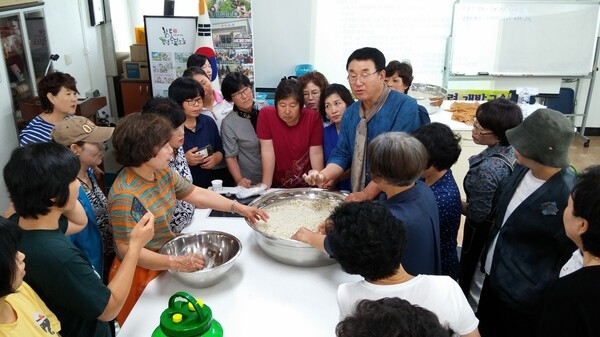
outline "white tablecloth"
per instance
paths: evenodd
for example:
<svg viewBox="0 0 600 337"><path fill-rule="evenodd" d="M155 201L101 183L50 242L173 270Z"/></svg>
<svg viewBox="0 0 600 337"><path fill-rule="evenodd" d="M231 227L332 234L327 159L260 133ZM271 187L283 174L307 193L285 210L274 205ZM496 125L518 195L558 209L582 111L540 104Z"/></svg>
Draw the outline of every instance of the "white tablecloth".
<svg viewBox="0 0 600 337"><path fill-rule="evenodd" d="M323 267L307 268L289 266L275 261L265 254L257 244L252 229L240 218L206 218L209 210L196 210L192 225L183 232L192 232L205 229L219 230L233 234L242 242L242 252L234 266L218 284L208 288L196 289L183 285L166 272L162 274L149 284L119 332L119 337L138 336L150 336L152 332L159 324L160 314L167 308L169 297L177 291L184 291L202 300L212 308L214 318L222 324L225 337L271 336L275 337L290 336L306 337L333 336L335 327L338 321L337 288L341 283L359 280L360 276L352 276L343 272L338 264Z"/></svg>

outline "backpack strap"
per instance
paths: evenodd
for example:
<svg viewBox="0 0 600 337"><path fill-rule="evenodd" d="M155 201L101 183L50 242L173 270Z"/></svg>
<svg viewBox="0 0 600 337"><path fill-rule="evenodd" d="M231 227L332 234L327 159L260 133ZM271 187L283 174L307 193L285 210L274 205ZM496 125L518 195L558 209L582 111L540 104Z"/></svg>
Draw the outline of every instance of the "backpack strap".
<svg viewBox="0 0 600 337"><path fill-rule="evenodd" d="M506 156L501 153L496 153L491 156L491 157L495 157L499 159L509 167L511 174L514 169L514 162L511 162Z"/></svg>

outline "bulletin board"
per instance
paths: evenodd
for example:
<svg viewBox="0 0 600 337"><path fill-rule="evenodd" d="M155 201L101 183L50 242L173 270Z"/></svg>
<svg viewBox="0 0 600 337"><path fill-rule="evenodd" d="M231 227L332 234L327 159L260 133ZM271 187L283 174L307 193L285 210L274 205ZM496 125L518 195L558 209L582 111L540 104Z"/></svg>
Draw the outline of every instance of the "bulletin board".
<svg viewBox="0 0 600 337"><path fill-rule="evenodd" d="M144 20L148 54L148 64L150 81L153 97L161 96L168 97L168 88L173 81L178 77L180 77L187 68L186 63L189 56L195 52L195 44L197 21L197 17L157 16L144 16Z"/></svg>
<svg viewBox="0 0 600 337"><path fill-rule="evenodd" d="M589 76L592 70L594 54L596 47L600 4L596 2L526 2L522 1L506 2L490 2L462 1L455 4L452 28L452 52L450 70L451 75L490 75L561 76Z"/></svg>

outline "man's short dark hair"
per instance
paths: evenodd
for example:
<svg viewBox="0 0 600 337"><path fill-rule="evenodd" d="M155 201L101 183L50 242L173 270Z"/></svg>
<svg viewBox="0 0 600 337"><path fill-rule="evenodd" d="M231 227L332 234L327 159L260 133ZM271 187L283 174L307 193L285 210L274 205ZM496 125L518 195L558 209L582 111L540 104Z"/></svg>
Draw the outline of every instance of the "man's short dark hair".
<svg viewBox="0 0 600 337"><path fill-rule="evenodd" d="M0 216L0 297L3 297L16 291L12 285L18 270L16 262L16 257L18 250L18 244L21 238L22 234L21 230L18 225Z"/></svg>
<svg viewBox="0 0 600 337"><path fill-rule="evenodd" d="M173 100L167 97L157 97L149 99L142 108L142 113L154 113L160 115L164 117L170 121L173 128L176 129L182 125L185 121L186 117L183 111L181 106L179 105Z"/></svg>
<svg viewBox="0 0 600 337"><path fill-rule="evenodd" d="M115 158L117 162L126 167L138 167L157 155L158 152L170 139L173 129L171 122L164 117L157 114L149 113L133 113L127 115L118 122L113 134L113 145Z"/></svg>
<svg viewBox="0 0 600 337"><path fill-rule="evenodd" d="M413 136L419 140L425 147L428 153L428 159L427 168L433 166L439 171L450 169L452 165L456 163L460 155L461 151L460 142L461 138L459 134L455 134L446 124L435 122L430 124L422 126L412 134Z"/></svg>
<svg viewBox="0 0 600 337"><path fill-rule="evenodd" d="M364 61L370 60L374 62L376 70L378 72L385 69L386 63L385 57L383 53L379 50L375 48L369 47L365 47L356 50L348 57L346 65L346 70L348 70L349 65L353 60Z"/></svg>
<svg viewBox="0 0 600 337"><path fill-rule="evenodd" d="M190 77L179 77L173 81L170 85L168 89L168 94L169 98L173 99L176 103L182 106L185 100L194 99L199 96L204 99L205 93L203 87L194 79Z"/></svg>
<svg viewBox="0 0 600 337"><path fill-rule="evenodd" d="M353 313L337 324L336 329L336 337L366 337L370 336L377 337L448 337L453 335L453 331L446 327L442 326L436 314L424 308L414 305L403 299L395 297L391 298L384 298L376 300L363 300L358 303Z"/></svg>
<svg viewBox="0 0 600 337"><path fill-rule="evenodd" d="M38 216L48 214L52 206L64 207L69 199L69 184L75 180L80 167L79 158L68 148L55 142L31 144L14 150L8 162L4 168L4 179L12 202L16 211L21 217L37 219Z"/></svg>
<svg viewBox="0 0 600 337"><path fill-rule="evenodd" d="M330 247L335 258L339 263L344 271L350 274L359 274L370 282L386 278L395 274L402 261L407 241L407 236L403 223L392 215L390 211L383 205L374 201L344 203L337 207L327 220L326 231Z"/></svg>
<svg viewBox="0 0 600 337"><path fill-rule="evenodd" d="M585 219L588 223L588 228L586 232L581 235L582 242L584 250L588 251L595 256L600 256L600 165L594 165L589 167L579 174L571 194L573 201L573 215Z"/></svg>
<svg viewBox="0 0 600 337"><path fill-rule="evenodd" d="M244 87L252 88L252 84L247 76L239 72L233 72L226 75L221 84L222 93L225 100L232 102L232 95L240 90Z"/></svg>

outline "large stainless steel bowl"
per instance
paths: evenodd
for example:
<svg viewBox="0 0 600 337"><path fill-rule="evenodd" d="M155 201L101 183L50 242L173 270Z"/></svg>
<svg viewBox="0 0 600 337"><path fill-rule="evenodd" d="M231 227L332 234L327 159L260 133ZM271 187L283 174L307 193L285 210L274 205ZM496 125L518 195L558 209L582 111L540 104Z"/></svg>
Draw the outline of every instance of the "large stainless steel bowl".
<svg viewBox="0 0 600 337"><path fill-rule="evenodd" d="M408 94L410 96L417 100L417 103L424 106L427 110L430 115L440 110L442 101L447 97L447 89L436 85L421 83L413 83L409 89Z"/></svg>
<svg viewBox="0 0 600 337"><path fill-rule="evenodd" d="M258 244L265 253L272 258L285 264L304 267L313 267L327 265L335 263L335 260L329 257L329 255L304 243L290 239L274 237L264 232L248 221L246 221L255 232L256 239ZM248 205L263 209L270 205L284 202L296 199L329 199L341 202L346 198L344 194L316 188L298 188L266 193L253 201Z"/></svg>
<svg viewBox="0 0 600 337"><path fill-rule="evenodd" d="M178 236L168 242L161 248L160 253L163 254L179 256L191 253L195 253L204 257L205 261L205 268L195 272L178 272L171 270L168 271L177 279L183 283L192 287L199 288L208 287L217 283L234 264L236 259L241 253L242 247L241 243L236 237L231 234L223 232L206 230L194 233L186 234Z"/></svg>

